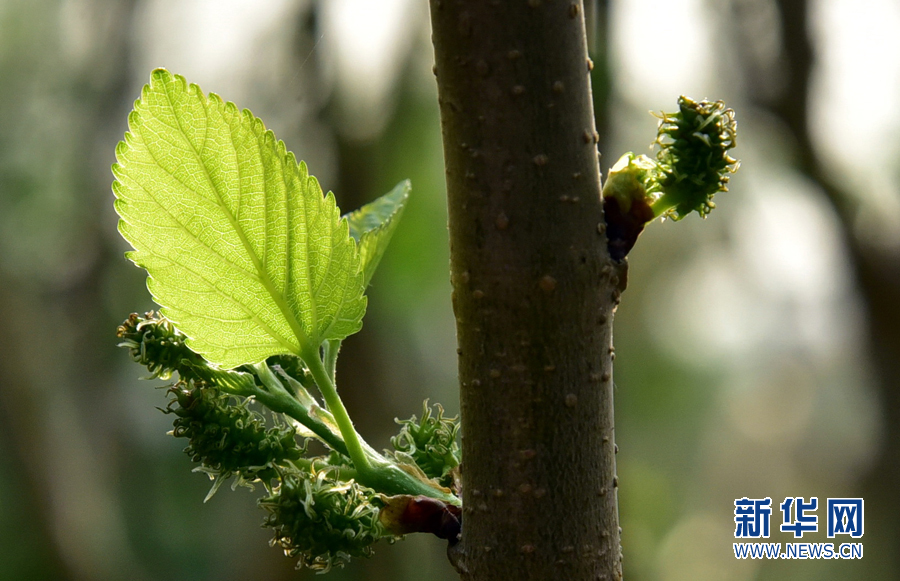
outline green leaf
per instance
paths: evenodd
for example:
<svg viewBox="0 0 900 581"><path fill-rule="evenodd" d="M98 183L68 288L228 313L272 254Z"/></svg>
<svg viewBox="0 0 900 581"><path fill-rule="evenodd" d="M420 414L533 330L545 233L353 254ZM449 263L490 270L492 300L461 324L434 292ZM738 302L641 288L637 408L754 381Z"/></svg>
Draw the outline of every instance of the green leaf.
<svg viewBox="0 0 900 581"><path fill-rule="evenodd" d="M360 329L366 305L358 251L331 193L324 197L319 184L260 120L213 94L205 97L200 88L162 69L155 70L129 117L129 131L116 150L118 163L112 167L120 232L135 249L127 257L148 271L148 287L164 313L188 338L189 346L215 364L228 368L259 361L279 353L308 354L325 340L340 340Z"/></svg>
<svg viewBox="0 0 900 581"><path fill-rule="evenodd" d="M393 190L370 203L347 215L349 223L351 236L359 243L360 267L364 274L364 284L368 285L396 228L408 200L411 186L409 181L405 180L397 185Z"/></svg>

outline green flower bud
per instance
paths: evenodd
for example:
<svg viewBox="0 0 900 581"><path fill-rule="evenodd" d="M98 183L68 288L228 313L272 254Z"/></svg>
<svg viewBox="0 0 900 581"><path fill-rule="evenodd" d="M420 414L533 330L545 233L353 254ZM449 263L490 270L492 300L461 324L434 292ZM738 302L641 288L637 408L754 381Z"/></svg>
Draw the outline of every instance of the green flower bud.
<svg viewBox="0 0 900 581"><path fill-rule="evenodd" d="M237 484L259 480L267 482L278 476L278 467L301 457L305 449L297 443L294 427L279 425L267 429L265 420L260 414L250 410L246 398L235 404L236 397L227 395L201 382L180 381L169 389L171 399L165 412L176 415L172 435L186 438L190 441L184 451L193 461L201 464L199 470L215 478L217 483L211 493L215 492L219 484L234 475L238 476Z"/></svg>
<svg viewBox="0 0 900 581"><path fill-rule="evenodd" d="M186 345L185 336L173 326L171 322L151 311L142 317L134 313L117 328L117 336L122 340L118 346L128 348L134 361L147 367L151 374L150 378L169 379L173 373L177 372L181 380L214 384L218 388L233 394L242 395L249 395L253 392L254 381L250 374L235 370L222 370L210 365L202 356L194 352Z"/></svg>
<svg viewBox="0 0 900 581"><path fill-rule="evenodd" d="M444 410L440 404L435 404L433 416L427 400L423 404L423 412L421 420L417 420L415 415L408 420L394 420L403 427L397 436L392 437L391 442L396 451L411 458L428 477L438 479L442 486L450 487L454 485L453 471L461 462L461 453L456 440L459 429L458 417L448 418L443 417Z"/></svg>
<svg viewBox="0 0 900 581"><path fill-rule="evenodd" d="M643 155L637 156L630 152L622 156L611 169L602 190L609 254L614 260L623 260L634 245L645 224L658 216L679 220L695 210L704 218L714 207L713 195L726 190L730 175L738 169L739 162L728 155L728 151L736 145L736 123L733 110L726 109L723 102L695 101L683 96L678 99L679 111L674 113L662 113L655 143L660 147L655 160Z"/></svg>
<svg viewBox="0 0 900 581"><path fill-rule="evenodd" d="M714 207L712 200L715 193L727 191L728 176L739 168L739 162L728 155L728 150L736 146L736 123L733 110L727 109L722 101L709 102L705 100L698 102L683 96L678 99L679 111L675 113L663 113L659 124L657 142L661 147L657 155L658 171L657 181L662 195L652 204L655 214L678 220L695 210L704 218Z"/></svg>
<svg viewBox="0 0 900 581"><path fill-rule="evenodd" d="M317 470L314 463L309 472L288 472L283 475L280 483L270 495L260 500L258 504L269 513L262 526L273 528L274 534L272 544L281 546L288 557L299 558L298 567L304 566L325 573L335 566L343 566L353 557L371 557L373 544L383 537L396 538L386 532L379 519L381 503L375 491L360 485L353 480L345 482L333 480L328 469Z"/></svg>
<svg viewBox="0 0 900 581"><path fill-rule="evenodd" d="M150 311L142 317L133 312L117 329L117 337L123 340L118 345L129 349L132 359L136 362L147 367L153 378L169 379L173 372L185 373L194 365L205 364L201 357L189 349L185 343L186 337L175 328L170 321Z"/></svg>

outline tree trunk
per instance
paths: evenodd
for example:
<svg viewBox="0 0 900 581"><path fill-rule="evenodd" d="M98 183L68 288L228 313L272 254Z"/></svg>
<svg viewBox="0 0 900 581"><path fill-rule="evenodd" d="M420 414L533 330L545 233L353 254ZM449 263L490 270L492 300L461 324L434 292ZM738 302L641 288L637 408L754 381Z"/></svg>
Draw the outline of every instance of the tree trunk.
<svg viewBox="0 0 900 581"><path fill-rule="evenodd" d="M573 580L621 579L614 445L611 320L625 277L624 266L611 263L606 250L599 175L582 2L525 1L518 3L477 0L430 0L448 193L453 303L457 321L462 426L464 520L461 540L450 553L463 579L518 581L566 578Z"/></svg>

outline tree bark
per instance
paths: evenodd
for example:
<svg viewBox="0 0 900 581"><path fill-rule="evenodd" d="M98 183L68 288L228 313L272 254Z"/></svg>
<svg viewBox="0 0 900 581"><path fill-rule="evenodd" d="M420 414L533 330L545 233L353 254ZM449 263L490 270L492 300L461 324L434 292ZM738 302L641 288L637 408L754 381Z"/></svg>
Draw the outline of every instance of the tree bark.
<svg viewBox="0 0 900 581"><path fill-rule="evenodd" d="M462 431L464 520L461 541L449 551L463 580L621 579L621 563L616 495L611 321L625 278L625 269L608 258L600 194L600 183L582 2L453 0L430 0L448 193L453 304L457 322Z"/></svg>

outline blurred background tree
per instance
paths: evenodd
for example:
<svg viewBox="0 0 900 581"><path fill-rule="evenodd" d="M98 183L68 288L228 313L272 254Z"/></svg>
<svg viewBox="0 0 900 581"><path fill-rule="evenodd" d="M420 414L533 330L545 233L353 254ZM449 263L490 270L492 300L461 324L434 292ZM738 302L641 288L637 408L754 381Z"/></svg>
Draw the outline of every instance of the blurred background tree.
<svg viewBox="0 0 900 581"><path fill-rule="evenodd" d="M655 120L645 112L670 109L679 94L725 100L739 114L741 171L709 220L650 227L632 253L629 286L616 320L618 459L626 577L631 580L896 579L900 505L900 251L900 191L896 185L900 88L900 7L886 0L871 0L863 11L852 0L599 1L587 3L604 173L622 150L639 151L655 133ZM183 443L165 435L170 419L152 409L166 400L115 345L114 328L129 312L152 309L142 273L121 257L127 247L115 231L109 168L133 101L153 67L165 66L261 116L349 211L410 177L414 198L372 287L364 331L346 342L338 373L349 410L372 445L385 446L396 428L389 418L417 413L425 396L457 411L454 323L451 309L441 144L426 4L415 0L278 0L262 4L231 0L1 0L0 5L0 545L0 579L294 579L310 577L268 546L253 493L225 491L201 505L209 484L180 453ZM862 496L868 501L863 561L737 561L732 554L734 498L802 496ZM332 574L333 579L454 579L441 540L415 537ZM802 540L825 541L823 509L819 534ZM774 531L772 541L794 541Z"/></svg>

